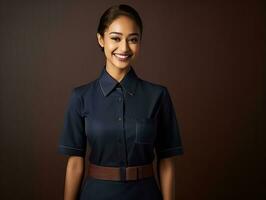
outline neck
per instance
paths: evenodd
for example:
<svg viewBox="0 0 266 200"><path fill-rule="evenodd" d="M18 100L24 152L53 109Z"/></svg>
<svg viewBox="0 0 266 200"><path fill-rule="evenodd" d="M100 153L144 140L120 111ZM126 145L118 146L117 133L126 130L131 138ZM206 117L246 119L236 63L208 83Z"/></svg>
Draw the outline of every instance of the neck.
<svg viewBox="0 0 266 200"><path fill-rule="evenodd" d="M106 65L106 71L115 79L119 82L120 82L130 69L131 66L129 65L126 67L122 69L115 67Z"/></svg>

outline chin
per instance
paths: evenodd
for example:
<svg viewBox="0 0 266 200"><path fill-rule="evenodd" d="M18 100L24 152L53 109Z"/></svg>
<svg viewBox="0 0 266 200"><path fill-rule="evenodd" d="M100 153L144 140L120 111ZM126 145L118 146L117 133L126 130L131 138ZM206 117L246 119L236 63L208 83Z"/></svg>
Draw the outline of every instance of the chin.
<svg viewBox="0 0 266 200"><path fill-rule="evenodd" d="M130 66L132 64L130 63L117 63L113 65L120 69L124 69Z"/></svg>

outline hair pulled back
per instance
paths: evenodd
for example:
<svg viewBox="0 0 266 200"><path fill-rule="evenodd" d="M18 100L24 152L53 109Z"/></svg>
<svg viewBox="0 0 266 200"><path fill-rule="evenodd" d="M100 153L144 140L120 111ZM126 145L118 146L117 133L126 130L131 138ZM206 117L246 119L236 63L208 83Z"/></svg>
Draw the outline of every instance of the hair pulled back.
<svg viewBox="0 0 266 200"><path fill-rule="evenodd" d="M140 41L142 37L143 27L143 26L141 18L137 11L132 7L128 5L124 4L119 4L121 5L114 5L109 8L105 11L101 17L98 25L97 32L98 33L103 37L104 37L104 33L105 31L114 20L121 16L126 16L130 18L135 21L135 22L138 26L140 31ZM101 50L104 51L104 48L100 46Z"/></svg>

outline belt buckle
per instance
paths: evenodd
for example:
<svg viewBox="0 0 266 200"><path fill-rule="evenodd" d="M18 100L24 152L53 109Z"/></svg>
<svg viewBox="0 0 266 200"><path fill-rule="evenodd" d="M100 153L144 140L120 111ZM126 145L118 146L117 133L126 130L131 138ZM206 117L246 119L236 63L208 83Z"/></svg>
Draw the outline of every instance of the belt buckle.
<svg viewBox="0 0 266 200"><path fill-rule="evenodd" d="M120 166L120 180L122 181L126 181L126 167L122 166Z"/></svg>

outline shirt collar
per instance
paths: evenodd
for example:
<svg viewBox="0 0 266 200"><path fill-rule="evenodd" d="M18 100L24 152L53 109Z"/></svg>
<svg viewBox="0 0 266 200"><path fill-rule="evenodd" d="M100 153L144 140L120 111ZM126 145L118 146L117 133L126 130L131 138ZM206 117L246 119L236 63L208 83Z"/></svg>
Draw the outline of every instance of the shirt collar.
<svg viewBox="0 0 266 200"><path fill-rule="evenodd" d="M138 80L138 76L136 75L135 71L131 65L130 68L130 69L120 82L119 82L115 79L108 73L106 69L106 65L103 66L105 67L103 67L99 77L99 81L100 87L105 97L106 96L120 83L120 84L125 91L131 96L135 94L136 85Z"/></svg>

